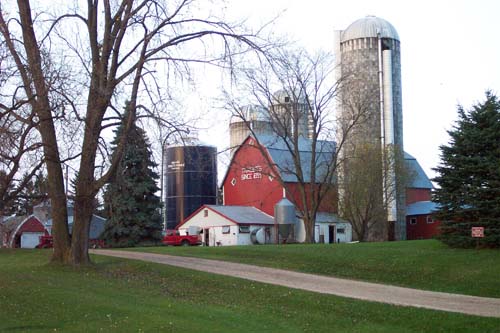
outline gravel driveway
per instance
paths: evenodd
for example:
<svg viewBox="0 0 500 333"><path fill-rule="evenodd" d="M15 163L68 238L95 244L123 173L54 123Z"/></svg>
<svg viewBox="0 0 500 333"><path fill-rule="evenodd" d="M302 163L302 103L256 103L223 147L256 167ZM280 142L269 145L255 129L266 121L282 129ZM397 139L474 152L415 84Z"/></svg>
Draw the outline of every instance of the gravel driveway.
<svg viewBox="0 0 500 333"><path fill-rule="evenodd" d="M132 259L164 264L255 281L326 294L330 294L345 297L404 306L409 306L489 317L500 317L500 298L489 298L420 290L337 278L263 267L214 260L158 254L100 249L89 251L93 254Z"/></svg>

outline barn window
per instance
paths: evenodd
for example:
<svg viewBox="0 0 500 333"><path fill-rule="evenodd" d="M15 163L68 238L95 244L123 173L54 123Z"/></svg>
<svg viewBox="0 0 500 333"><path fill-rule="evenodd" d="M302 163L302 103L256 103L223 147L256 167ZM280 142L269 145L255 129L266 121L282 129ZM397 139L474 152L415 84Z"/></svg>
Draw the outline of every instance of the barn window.
<svg viewBox="0 0 500 333"><path fill-rule="evenodd" d="M208 211L206 208L204 211L204 217L208 217Z"/></svg>
<svg viewBox="0 0 500 333"><path fill-rule="evenodd" d="M417 218L413 217L414 218L410 218L410 224L412 225L416 225L417 223Z"/></svg>
<svg viewBox="0 0 500 333"><path fill-rule="evenodd" d="M236 179L234 178L232 178L231 183L232 186L235 186L236 182Z"/></svg>
<svg viewBox="0 0 500 333"><path fill-rule="evenodd" d="M229 234L230 232L230 226L223 226L222 229L222 234Z"/></svg>
<svg viewBox="0 0 500 333"><path fill-rule="evenodd" d="M434 221L431 215L428 215L427 218L427 223L430 224L434 222Z"/></svg>
<svg viewBox="0 0 500 333"><path fill-rule="evenodd" d="M345 232L345 228L338 228L337 230L337 234L344 234Z"/></svg>
<svg viewBox="0 0 500 333"><path fill-rule="evenodd" d="M248 226L240 226L239 229L239 233L250 233L250 227Z"/></svg>

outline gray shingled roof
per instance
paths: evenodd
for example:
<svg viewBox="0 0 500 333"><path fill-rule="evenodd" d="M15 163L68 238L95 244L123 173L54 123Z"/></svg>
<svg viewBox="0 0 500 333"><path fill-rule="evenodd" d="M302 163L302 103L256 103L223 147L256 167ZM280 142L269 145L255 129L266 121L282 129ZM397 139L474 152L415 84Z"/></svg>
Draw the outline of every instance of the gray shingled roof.
<svg viewBox="0 0 500 333"><path fill-rule="evenodd" d="M433 189L433 185L416 159L405 151L405 162L411 173L411 183L409 186L409 188Z"/></svg>
<svg viewBox="0 0 500 333"><path fill-rule="evenodd" d="M92 218L90 226L89 235L89 239L98 239L104 230L106 219L103 218L96 215L92 215ZM68 225L70 234L72 233L73 219L72 208L71 210L69 206L68 209L68 213L71 213L71 215L68 215ZM52 219L49 219L46 223L46 227L51 226L52 226Z"/></svg>
<svg viewBox="0 0 500 333"><path fill-rule="evenodd" d="M280 173L284 182L297 182L296 169L294 163L294 159L284 140L280 137L268 135L257 135L256 138L261 145L267 148L267 150ZM328 168L332 161L335 150L335 142L329 141L320 141L317 142L316 153L316 177L318 182L321 182L323 177L327 174ZM305 183L310 181L310 168L312 155L311 150L312 144L312 140L300 137L298 145L302 169Z"/></svg>
<svg viewBox="0 0 500 333"><path fill-rule="evenodd" d="M3 219L2 220L2 225L3 231L8 232L14 231L22 222L26 220L29 216L10 216Z"/></svg>
<svg viewBox="0 0 500 333"><path fill-rule="evenodd" d="M251 224L260 224L273 225L274 221L273 217L265 213L254 207L246 206L229 206L209 205L205 205L210 209L228 218L238 224L248 225Z"/></svg>
<svg viewBox="0 0 500 333"><path fill-rule="evenodd" d="M420 201L407 205L406 208L406 214L407 216L414 215L427 215L433 213L433 212L438 210L438 206L439 205L434 202L430 201Z"/></svg>
<svg viewBox="0 0 500 333"><path fill-rule="evenodd" d="M337 214L322 212L318 212L316 215L316 223L351 223L346 220L341 219Z"/></svg>

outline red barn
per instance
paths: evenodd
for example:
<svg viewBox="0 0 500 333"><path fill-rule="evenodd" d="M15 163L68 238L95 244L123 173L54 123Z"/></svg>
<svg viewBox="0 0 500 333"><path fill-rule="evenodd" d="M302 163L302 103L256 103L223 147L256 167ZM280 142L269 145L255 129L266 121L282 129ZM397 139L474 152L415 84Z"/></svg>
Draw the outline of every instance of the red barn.
<svg viewBox="0 0 500 333"><path fill-rule="evenodd" d="M41 221L35 215L29 215L31 216L12 217L5 219L2 223L0 234L0 239L2 247L17 248L34 248L38 245L40 236L49 234Z"/></svg>
<svg viewBox="0 0 500 333"><path fill-rule="evenodd" d="M431 201L431 193L433 186L429 179L415 158L405 152L405 158L406 164L410 171L412 180L410 185L406 191L406 235L408 240L423 239L432 238L440 233L439 228L440 222L433 219L432 214L437 209L437 205Z"/></svg>
<svg viewBox="0 0 500 333"><path fill-rule="evenodd" d="M259 135L255 138L249 135L240 147L235 152L222 183L224 205L253 206L274 217L274 207L282 198L286 197L301 209L302 203L300 196L296 170L292 156L282 140L275 136ZM335 147L333 142L319 141L318 146L317 163L316 161L318 180L321 180L327 167L328 162L331 158ZM311 154L311 140L300 138L299 143L304 179L305 184L309 182ZM319 210L322 212L337 213L337 206L336 189L332 187ZM283 185L275 178L279 175L286 185L286 192ZM310 186L319 186L315 184Z"/></svg>

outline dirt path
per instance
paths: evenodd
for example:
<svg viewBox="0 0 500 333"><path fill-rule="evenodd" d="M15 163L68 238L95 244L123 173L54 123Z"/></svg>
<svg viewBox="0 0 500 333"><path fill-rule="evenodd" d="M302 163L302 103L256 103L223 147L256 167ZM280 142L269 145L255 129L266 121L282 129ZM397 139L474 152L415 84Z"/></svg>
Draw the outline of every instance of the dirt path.
<svg viewBox="0 0 500 333"><path fill-rule="evenodd" d="M500 298L489 298L427 291L337 278L316 275L263 267L205 259L146 253L109 250L90 250L94 254L147 261L224 275L293 288L345 297L404 306L409 306L489 317L500 317Z"/></svg>

